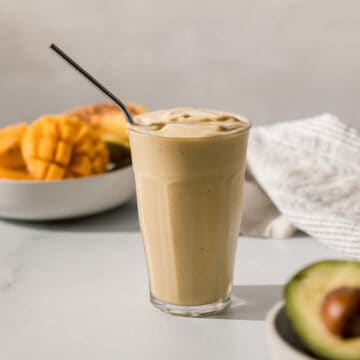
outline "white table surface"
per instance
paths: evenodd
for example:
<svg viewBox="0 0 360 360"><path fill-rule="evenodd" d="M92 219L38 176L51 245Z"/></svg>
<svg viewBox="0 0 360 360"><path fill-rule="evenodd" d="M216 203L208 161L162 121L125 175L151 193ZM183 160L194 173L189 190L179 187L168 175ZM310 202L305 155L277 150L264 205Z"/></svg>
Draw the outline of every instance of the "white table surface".
<svg viewBox="0 0 360 360"><path fill-rule="evenodd" d="M57 360L180 359L223 359L264 360L269 359L264 333L264 317L269 308L281 297L282 285L296 269L312 261L327 257L336 257L340 255L318 244L315 240L303 237L285 240L272 240L241 237L238 245L233 304L227 312L215 317L195 319L169 316L152 307L148 299L147 281L143 251L137 220L135 201L118 209L98 216L67 222L41 224L0 221L0 359L5 360Z"/></svg>

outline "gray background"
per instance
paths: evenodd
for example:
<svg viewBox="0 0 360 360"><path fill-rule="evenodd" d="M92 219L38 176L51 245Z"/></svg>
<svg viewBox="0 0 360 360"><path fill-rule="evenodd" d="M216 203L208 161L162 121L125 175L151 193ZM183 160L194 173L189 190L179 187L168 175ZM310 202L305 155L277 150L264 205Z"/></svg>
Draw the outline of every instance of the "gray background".
<svg viewBox="0 0 360 360"><path fill-rule="evenodd" d="M47 48L52 41L61 46L122 98L138 102L152 109L184 105L211 107L240 112L259 124L298 118L324 112L333 112L354 125L359 125L360 110L358 104L360 85L360 0L222 0L218 1L194 0L171 1L167 0L64 0L60 1L24 0L0 0L0 124L21 121L30 121L42 114L58 112L70 107L103 100L103 96Z"/></svg>

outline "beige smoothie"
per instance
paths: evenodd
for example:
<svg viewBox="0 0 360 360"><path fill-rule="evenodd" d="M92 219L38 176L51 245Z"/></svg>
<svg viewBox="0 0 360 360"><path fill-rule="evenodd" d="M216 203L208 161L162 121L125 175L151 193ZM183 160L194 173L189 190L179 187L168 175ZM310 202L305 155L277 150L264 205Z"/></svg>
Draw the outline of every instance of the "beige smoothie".
<svg viewBox="0 0 360 360"><path fill-rule="evenodd" d="M177 108L169 110L151 112L135 117L135 125L129 125L129 133L136 183L139 217L145 250L151 296L153 303L164 311L186 315L194 315L221 310L230 301L237 240L240 228L242 197L248 135L251 126L249 121L234 114L217 111L188 108Z"/></svg>

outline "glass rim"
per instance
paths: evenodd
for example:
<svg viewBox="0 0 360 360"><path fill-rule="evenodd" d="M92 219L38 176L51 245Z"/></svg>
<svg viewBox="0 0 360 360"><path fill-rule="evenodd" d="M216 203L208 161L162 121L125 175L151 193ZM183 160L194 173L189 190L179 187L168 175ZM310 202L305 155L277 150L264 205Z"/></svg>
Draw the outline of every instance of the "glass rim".
<svg viewBox="0 0 360 360"><path fill-rule="evenodd" d="M247 118L236 113L228 112L223 112L227 115L231 115L240 121L241 121L247 125L231 132L218 134L214 135L200 136L189 137L191 136L172 136L160 135L155 132L141 131L142 125L132 124L127 123L126 126L127 130L146 136L150 136L162 138L167 139L187 139L189 140L215 138L225 137L238 134L240 133L247 132L252 128L252 122ZM140 116L142 115L137 115Z"/></svg>

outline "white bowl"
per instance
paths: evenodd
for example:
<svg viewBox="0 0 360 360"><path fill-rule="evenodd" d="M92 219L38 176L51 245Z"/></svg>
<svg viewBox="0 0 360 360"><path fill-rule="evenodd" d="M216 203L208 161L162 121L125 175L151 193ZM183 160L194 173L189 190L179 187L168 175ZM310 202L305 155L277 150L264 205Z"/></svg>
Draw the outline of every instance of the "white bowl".
<svg viewBox="0 0 360 360"><path fill-rule="evenodd" d="M128 167L111 171L101 175L81 178L57 181L34 181L12 180L0 180L0 217L11 219L39 221L48 220L56 220L90 215L110 209L120 205L130 199L135 191L134 177L132 167Z"/></svg>
<svg viewBox="0 0 360 360"><path fill-rule="evenodd" d="M308 352L302 344L292 329L291 323L286 314L285 309L284 302L282 301L276 304L269 312L266 318L266 334L267 340L273 360L317 360L318 358Z"/></svg>

